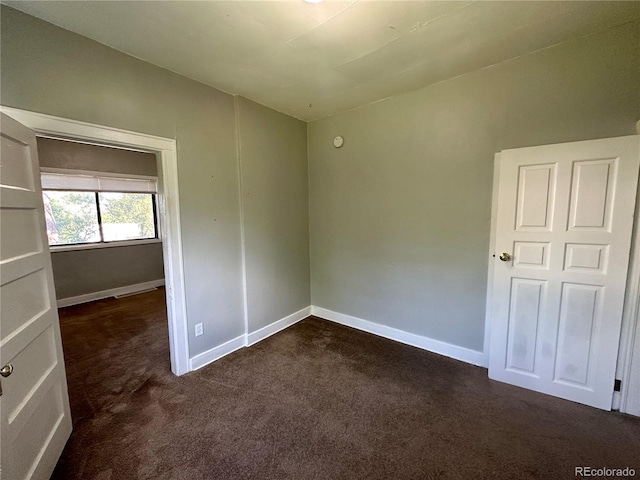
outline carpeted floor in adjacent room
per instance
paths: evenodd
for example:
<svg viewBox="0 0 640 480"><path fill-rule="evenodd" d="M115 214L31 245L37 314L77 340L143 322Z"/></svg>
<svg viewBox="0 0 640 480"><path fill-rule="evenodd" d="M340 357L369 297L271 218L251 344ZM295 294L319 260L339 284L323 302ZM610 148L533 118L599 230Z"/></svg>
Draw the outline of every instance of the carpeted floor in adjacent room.
<svg viewBox="0 0 640 480"><path fill-rule="evenodd" d="M178 480L277 479L309 480L318 479L465 479L574 478L574 467L634 467L640 476L640 418L602 411L491 381L486 370L312 317L249 348L241 350L195 372L177 378L170 373L164 290L65 308L60 314L74 430L52 478L91 480L174 479Z"/></svg>

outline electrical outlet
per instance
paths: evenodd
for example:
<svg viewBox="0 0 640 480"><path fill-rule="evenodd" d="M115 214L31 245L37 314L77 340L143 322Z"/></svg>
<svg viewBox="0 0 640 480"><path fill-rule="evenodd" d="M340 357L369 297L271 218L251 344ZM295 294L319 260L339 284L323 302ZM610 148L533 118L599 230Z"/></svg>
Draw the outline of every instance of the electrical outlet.
<svg viewBox="0 0 640 480"><path fill-rule="evenodd" d="M195 325L195 336L199 336L203 335L203 324L201 323L199 323Z"/></svg>

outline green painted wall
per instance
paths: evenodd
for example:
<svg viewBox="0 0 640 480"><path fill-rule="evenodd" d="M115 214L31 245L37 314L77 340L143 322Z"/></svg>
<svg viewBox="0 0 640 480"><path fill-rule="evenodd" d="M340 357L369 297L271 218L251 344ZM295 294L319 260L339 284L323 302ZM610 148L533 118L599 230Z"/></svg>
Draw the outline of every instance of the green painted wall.
<svg viewBox="0 0 640 480"><path fill-rule="evenodd" d="M158 243L92 249L52 252L51 256L57 299L63 299L141 283L164 279L162 244Z"/></svg>
<svg viewBox="0 0 640 480"><path fill-rule="evenodd" d="M157 176L157 160L154 154L107 147L40 137L37 141L39 161L41 167L75 170L82 170L123 174Z"/></svg>
<svg viewBox="0 0 640 480"><path fill-rule="evenodd" d="M86 38L1 5L1 84L0 101L2 105L139 132L177 139L177 148L186 294L191 357L245 333L241 252L240 192L234 97L202 84L139 60ZM309 282L308 267L297 267L291 272L279 272L303 286ZM262 119L272 121L269 115L247 107L245 116L259 115L258 119L244 118L259 132ZM280 288L278 294L291 295L290 304L298 308L301 292ZM276 307L267 313L283 311L289 300L277 297ZM204 322L204 336L194 337L194 324ZM248 255L257 263L270 262L261 258L262 249ZM286 176L273 179L275 192L287 180ZM295 126L292 135L298 138L301 127L297 121L290 120ZM303 235L309 235L305 220L298 218ZM245 134L244 141L251 146L252 139ZM266 211L267 216L275 217L278 213ZM274 159L270 153L260 161ZM256 285L257 291L267 287ZM281 203L269 204L279 208Z"/></svg>
<svg viewBox="0 0 640 480"><path fill-rule="evenodd" d="M308 124L309 135L312 304L474 350L483 350L484 321L494 153L501 149L632 134L640 114L640 26L636 22L544 50L413 92ZM343 148L335 149L331 143L335 135L345 136Z"/></svg>
<svg viewBox="0 0 640 480"><path fill-rule="evenodd" d="M247 299L249 332L255 331L292 313L310 305L309 238L308 204L307 131L305 123L238 96L238 125L242 180L242 206L243 210L246 260Z"/></svg>

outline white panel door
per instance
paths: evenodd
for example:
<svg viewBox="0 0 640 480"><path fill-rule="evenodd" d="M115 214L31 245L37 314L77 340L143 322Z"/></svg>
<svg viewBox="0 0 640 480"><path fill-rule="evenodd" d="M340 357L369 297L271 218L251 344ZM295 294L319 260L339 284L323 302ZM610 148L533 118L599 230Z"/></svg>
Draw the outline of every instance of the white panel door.
<svg viewBox="0 0 640 480"><path fill-rule="evenodd" d="M634 212L640 154L640 136L614 138L509 150L501 152L499 182L489 368L489 376L494 379L607 410L611 409Z"/></svg>
<svg viewBox="0 0 640 480"><path fill-rule="evenodd" d="M3 480L49 479L71 431L71 420L59 324L53 282L51 262L46 234L35 136L33 132L4 114L0 114L0 364L2 395L0 399L0 473Z"/></svg>

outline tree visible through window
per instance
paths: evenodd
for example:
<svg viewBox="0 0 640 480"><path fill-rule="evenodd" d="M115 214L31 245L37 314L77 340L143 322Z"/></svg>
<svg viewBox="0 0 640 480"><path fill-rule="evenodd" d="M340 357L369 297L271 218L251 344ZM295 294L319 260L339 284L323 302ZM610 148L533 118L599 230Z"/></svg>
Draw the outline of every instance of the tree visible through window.
<svg viewBox="0 0 640 480"><path fill-rule="evenodd" d="M104 241L156 238L153 206L153 196L149 194L104 192L98 193L103 231Z"/></svg>
<svg viewBox="0 0 640 480"><path fill-rule="evenodd" d="M47 231L50 245L58 245L97 242L101 241L98 222L97 205L94 192L50 191L43 191L43 197L47 222Z"/></svg>
<svg viewBox="0 0 640 480"><path fill-rule="evenodd" d="M157 238L155 207L155 195L147 193L97 192L43 190L43 196L49 245L66 245Z"/></svg>

